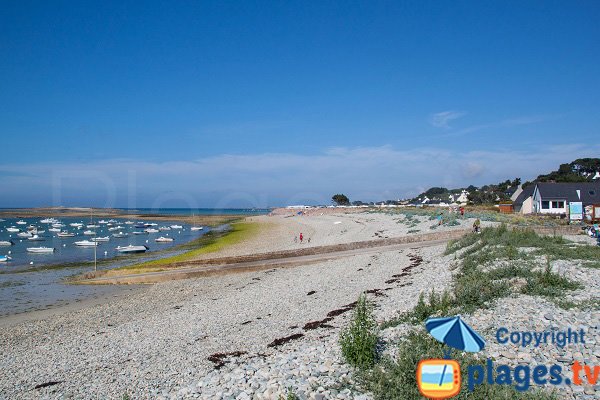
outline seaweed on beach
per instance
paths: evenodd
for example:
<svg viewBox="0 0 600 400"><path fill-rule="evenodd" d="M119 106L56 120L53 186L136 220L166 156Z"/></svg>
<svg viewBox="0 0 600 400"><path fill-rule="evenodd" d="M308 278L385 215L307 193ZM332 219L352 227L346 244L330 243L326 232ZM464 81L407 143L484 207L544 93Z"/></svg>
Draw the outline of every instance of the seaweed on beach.
<svg viewBox="0 0 600 400"><path fill-rule="evenodd" d="M338 309L330 311L327 315L329 317L334 317L345 313L352 310L356 305L356 302L353 302Z"/></svg>
<svg viewBox="0 0 600 400"><path fill-rule="evenodd" d="M333 317L327 317L322 320L318 321L314 321L306 323L303 328L305 330L312 330L320 328L328 328L333 326L327 324L327 322L333 321Z"/></svg>
<svg viewBox="0 0 600 400"><path fill-rule="evenodd" d="M386 284L398 283L402 280L401 278L408 276L410 273L410 271L418 266L423 262L423 258L419 256L410 254L409 253L408 257L411 262L411 264L403 268L399 274L394 274L391 279L385 281Z"/></svg>
<svg viewBox="0 0 600 400"><path fill-rule="evenodd" d="M284 344L290 342L290 341L299 339L305 335L303 334L297 333L299 334L293 334L289 336L281 338L276 339L267 346L268 347L276 347Z"/></svg>
<svg viewBox="0 0 600 400"><path fill-rule="evenodd" d="M35 386L34 389L39 389L47 387L56 385L65 382L63 381L49 381Z"/></svg>
<svg viewBox="0 0 600 400"><path fill-rule="evenodd" d="M313 291L309 291L307 294L308 296L312 295L316 293L316 291L312 290Z"/></svg>
<svg viewBox="0 0 600 400"><path fill-rule="evenodd" d="M215 364L215 369L219 369L223 367L226 363L226 358L234 357L238 357L247 353L246 351L232 351L234 352L219 353L215 353L209 356L207 359Z"/></svg>
<svg viewBox="0 0 600 400"><path fill-rule="evenodd" d="M372 294L376 296L377 297L384 297L388 296L386 294L382 292L382 289L372 289L368 290L364 293L371 294Z"/></svg>

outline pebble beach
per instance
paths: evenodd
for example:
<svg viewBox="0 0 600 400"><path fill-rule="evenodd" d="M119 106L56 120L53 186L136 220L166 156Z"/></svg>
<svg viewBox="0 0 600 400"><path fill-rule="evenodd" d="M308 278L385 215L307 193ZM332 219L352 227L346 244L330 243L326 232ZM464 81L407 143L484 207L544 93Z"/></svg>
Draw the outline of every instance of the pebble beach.
<svg viewBox="0 0 600 400"><path fill-rule="evenodd" d="M449 286L455 273L453 256L444 255L445 245L427 246L412 245L399 250L347 257L300 266L160 283L75 310L59 310L39 318L0 324L0 399L61 399L65 398L147 399L277 399L292 390L300 399L371 399L371 395L360 387L351 368L341 358L338 342L340 330L348 323L354 303L362 292L373 302L376 320L381 323L415 306L420 293L440 292ZM405 223L402 216L373 213L353 213L296 217L281 215L248 218L265 226L260 235L222 250L217 256L231 256L292 249L301 246L324 245L407 235L409 230L429 231L467 228L473 223L466 219L456 226L430 227L437 222L417 216L417 222ZM593 330L600 326L600 315L594 311L567 312L550 303L519 296L503 299L492 308L475 313L469 320L473 327L484 332L499 324L532 329L548 325L585 325L590 328L590 343L583 348L569 348L557 355L567 363L579 357L600 365L600 345ZM597 293L600 286L600 273L597 269L582 268L575 263L563 263L555 267L585 281L581 298ZM531 353L509 346L491 347L485 350L498 359L517 364L522 357L541 363L552 354L541 350ZM393 354L393 343L401 338L410 327L401 325L380 331L385 353ZM560 396L566 398L597 398L598 386L561 389ZM293 240L300 232L312 241L301 244Z"/></svg>

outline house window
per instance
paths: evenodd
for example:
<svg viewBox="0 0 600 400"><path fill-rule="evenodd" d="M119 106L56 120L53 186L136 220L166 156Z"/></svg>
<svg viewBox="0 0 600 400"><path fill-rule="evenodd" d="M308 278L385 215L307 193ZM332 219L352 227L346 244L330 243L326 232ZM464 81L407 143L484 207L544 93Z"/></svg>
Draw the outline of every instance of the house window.
<svg viewBox="0 0 600 400"><path fill-rule="evenodd" d="M552 201L551 208L558 209L560 209L564 208L564 201Z"/></svg>
<svg viewBox="0 0 600 400"><path fill-rule="evenodd" d="M542 201L541 204L542 209L548 209L550 208L549 203L551 202L547 201Z"/></svg>

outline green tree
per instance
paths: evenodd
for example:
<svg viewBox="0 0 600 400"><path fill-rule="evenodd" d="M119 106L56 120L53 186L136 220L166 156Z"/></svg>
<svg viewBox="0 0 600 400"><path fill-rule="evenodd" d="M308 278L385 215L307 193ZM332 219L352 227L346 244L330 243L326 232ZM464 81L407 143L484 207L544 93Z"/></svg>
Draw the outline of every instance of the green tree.
<svg viewBox="0 0 600 400"><path fill-rule="evenodd" d="M336 194L332 196L332 200L335 204L340 205L348 205L350 204L350 200L349 199L346 195L342 194Z"/></svg>

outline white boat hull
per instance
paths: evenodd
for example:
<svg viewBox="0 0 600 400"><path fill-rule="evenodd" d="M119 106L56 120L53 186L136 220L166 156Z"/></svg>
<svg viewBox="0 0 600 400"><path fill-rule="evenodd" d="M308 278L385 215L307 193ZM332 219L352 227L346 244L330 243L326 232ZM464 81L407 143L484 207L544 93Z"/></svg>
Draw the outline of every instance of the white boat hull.
<svg viewBox="0 0 600 400"><path fill-rule="evenodd" d="M120 253L124 254L133 253L141 253L145 252L150 249L147 248L149 247L143 246L136 246L131 245L127 246L120 246L115 249Z"/></svg>
<svg viewBox="0 0 600 400"><path fill-rule="evenodd" d="M82 241L74 242L75 245L81 247L94 247L99 245L100 244L98 242L90 241L85 240L87 241Z"/></svg>
<svg viewBox="0 0 600 400"><path fill-rule="evenodd" d="M54 253L55 249L54 248L42 247L38 247L34 248L26 248L27 252L34 253Z"/></svg>

